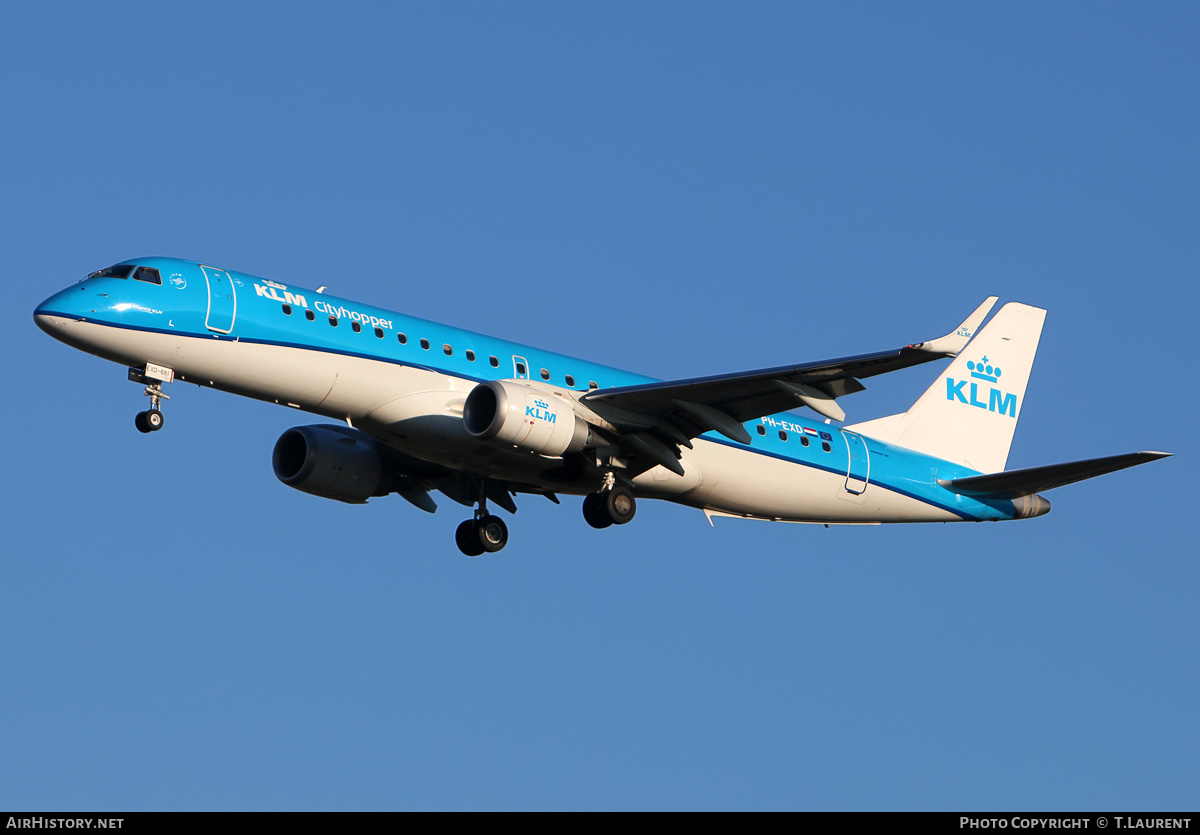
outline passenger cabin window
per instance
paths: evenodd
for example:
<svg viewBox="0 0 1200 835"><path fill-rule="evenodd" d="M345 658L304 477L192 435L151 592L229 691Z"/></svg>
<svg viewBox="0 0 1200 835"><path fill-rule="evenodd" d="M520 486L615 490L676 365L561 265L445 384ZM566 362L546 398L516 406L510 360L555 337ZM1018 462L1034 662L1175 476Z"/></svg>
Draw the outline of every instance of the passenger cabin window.
<svg viewBox="0 0 1200 835"><path fill-rule="evenodd" d="M823 441L822 446L823 451L828 452L832 451L829 442Z"/></svg>
<svg viewBox="0 0 1200 835"><path fill-rule="evenodd" d="M401 332L397 334L397 338L399 343L403 345L403 344L407 344L407 335Z"/></svg>
<svg viewBox="0 0 1200 835"><path fill-rule="evenodd" d="M474 362L476 359L475 351L469 349L465 351L466 359L470 362Z"/></svg>
<svg viewBox="0 0 1200 835"><path fill-rule="evenodd" d="M517 362L516 366L518 374L523 375L527 374L526 366L522 363Z"/></svg>
<svg viewBox="0 0 1200 835"><path fill-rule="evenodd" d="M111 267L91 273L87 278L102 278L106 277L124 279L128 278L135 268L135 265L116 265Z"/></svg>
<svg viewBox="0 0 1200 835"><path fill-rule="evenodd" d="M448 344L443 344L443 350L446 356L451 356L453 352L452 346Z"/></svg>
<svg viewBox="0 0 1200 835"><path fill-rule="evenodd" d="M550 373L547 369L543 368L540 371L540 375L543 380L550 380Z"/></svg>
<svg viewBox="0 0 1200 835"><path fill-rule="evenodd" d="M565 381L568 386L572 388L575 386L575 381L572 375L565 375Z"/></svg>
<svg viewBox="0 0 1200 835"><path fill-rule="evenodd" d="M384 331L380 328L376 327L374 330L376 337L381 339L384 338Z"/></svg>
<svg viewBox="0 0 1200 835"><path fill-rule="evenodd" d="M431 347L428 339L422 338L420 341L420 345L422 349L427 350Z"/></svg>
<svg viewBox="0 0 1200 835"><path fill-rule="evenodd" d="M138 267L133 275L133 279L161 286L162 283L160 274L158 269L147 267Z"/></svg>
<svg viewBox="0 0 1200 835"><path fill-rule="evenodd" d="M589 390L593 390L598 389L598 384L594 381L589 381Z"/></svg>
<svg viewBox="0 0 1200 835"><path fill-rule="evenodd" d="M759 435L761 436L765 436L766 432L765 426L760 424L756 427Z"/></svg>
<svg viewBox="0 0 1200 835"><path fill-rule="evenodd" d="M282 306L282 310L285 315L292 315L292 308L290 304L284 303Z"/></svg>
<svg viewBox="0 0 1200 835"><path fill-rule="evenodd" d="M313 311L306 309L305 314L306 318L310 321L315 321L315 315Z"/></svg>
<svg viewBox="0 0 1200 835"><path fill-rule="evenodd" d="M338 323L338 319L334 316L329 316L329 324L333 327L337 327Z"/></svg>
<svg viewBox="0 0 1200 835"><path fill-rule="evenodd" d="M779 437L781 441L787 441L788 437L787 432L783 430L779 430Z"/></svg>
<svg viewBox="0 0 1200 835"><path fill-rule="evenodd" d="M357 321L352 321L352 330L356 333L361 332L361 324Z"/></svg>
<svg viewBox="0 0 1200 835"><path fill-rule="evenodd" d="M807 447L811 444L807 436L808 435L802 435L800 439L801 446Z"/></svg>
<svg viewBox="0 0 1200 835"><path fill-rule="evenodd" d="M495 356L489 356L489 364L495 368L499 366L499 359Z"/></svg>

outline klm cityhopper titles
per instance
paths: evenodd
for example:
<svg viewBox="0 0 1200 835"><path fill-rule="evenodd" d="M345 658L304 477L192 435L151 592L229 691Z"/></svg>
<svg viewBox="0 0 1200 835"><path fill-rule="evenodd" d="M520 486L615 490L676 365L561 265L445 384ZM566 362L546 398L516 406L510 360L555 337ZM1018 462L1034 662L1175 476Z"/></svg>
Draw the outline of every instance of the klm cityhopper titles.
<svg viewBox="0 0 1200 835"><path fill-rule="evenodd" d="M507 525L488 505L514 513L516 494L581 495L584 519L595 529L631 521L639 498L663 499L701 509L706 515L827 524L1009 520L1044 515L1051 507L1040 492L1168 455L1146 452L1004 472L1046 311L1008 302L981 328L997 299L989 298L949 335L879 353L732 374L666 382L340 298L191 261L157 257L131 260L94 273L43 302L33 314L38 327L64 343L125 366L150 399L151 408L136 415L136 427L146 433L163 428L163 385L177 379L311 412L338 422L297 427L284 432L273 449L273 471L286 485L325 498L356 504L394 493L424 511L435 512L434 491L475 510L455 531L458 547L469 556L501 550L508 540ZM945 358L954 359L908 411L848 426L838 399L861 390L867 377ZM811 420L791 411L803 407L820 416Z"/></svg>

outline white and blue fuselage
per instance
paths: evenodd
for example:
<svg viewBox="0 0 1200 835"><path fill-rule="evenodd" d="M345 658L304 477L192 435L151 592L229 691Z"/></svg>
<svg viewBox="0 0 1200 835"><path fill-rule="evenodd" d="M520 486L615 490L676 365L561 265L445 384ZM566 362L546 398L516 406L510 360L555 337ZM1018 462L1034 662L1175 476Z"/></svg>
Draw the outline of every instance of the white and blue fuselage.
<svg viewBox="0 0 1200 835"><path fill-rule="evenodd" d="M633 395L608 410L587 405L612 389L645 398L663 384L648 377L278 282L176 258L141 258L101 272L48 298L34 311L38 326L66 344L132 368L165 367L177 379L318 414L347 424L410 461L429 465L411 468L414 481L435 485L449 477L495 481L511 492L589 494L605 488L606 474L615 470L637 497L666 499L721 515L799 522L856 523L1006 520L1045 513L1048 503L1033 505L1017 496L965 495L944 483L979 475L966 456L948 460L849 428L783 411L739 422L748 438L734 427L716 431L728 408L706 425L712 405L681 403L676 388L666 394L685 411L628 418ZM554 455L468 430L463 411L473 389L495 380L534 393L518 417L535 432L539 421L579 420L589 438L582 448ZM954 408L962 390L938 382L930 392ZM669 446L678 460L650 465L651 458ZM567 466L575 455L583 455L587 466ZM599 459L588 450L608 449Z"/></svg>

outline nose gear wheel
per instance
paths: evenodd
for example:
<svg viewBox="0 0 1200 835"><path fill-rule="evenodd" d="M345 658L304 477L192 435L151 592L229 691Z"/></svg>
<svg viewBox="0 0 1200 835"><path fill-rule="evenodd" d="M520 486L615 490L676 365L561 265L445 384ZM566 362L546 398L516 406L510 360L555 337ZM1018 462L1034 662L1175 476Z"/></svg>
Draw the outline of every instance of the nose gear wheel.
<svg viewBox="0 0 1200 835"><path fill-rule="evenodd" d="M162 391L162 380L152 380L136 368L131 368L129 372L130 380L143 383L149 382L144 391L145 396L151 397L151 409L138 413L135 417L135 425L139 432L148 433L160 430L163 426L165 421L160 408L161 401L171 398Z"/></svg>
<svg viewBox="0 0 1200 835"><path fill-rule="evenodd" d="M147 433L157 431L163 427L164 423L164 418L161 411L157 409L151 409L151 410L140 412L135 416L135 425L138 430L143 433Z"/></svg>

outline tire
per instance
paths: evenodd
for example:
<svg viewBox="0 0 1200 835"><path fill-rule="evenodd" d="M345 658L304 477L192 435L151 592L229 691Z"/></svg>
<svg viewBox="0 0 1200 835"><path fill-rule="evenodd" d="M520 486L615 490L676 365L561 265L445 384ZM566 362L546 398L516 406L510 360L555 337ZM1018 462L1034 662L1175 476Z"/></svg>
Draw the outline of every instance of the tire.
<svg viewBox="0 0 1200 835"><path fill-rule="evenodd" d="M585 496L583 503L583 514L587 523L594 528L603 529L612 525L612 521L603 506L603 498L601 494L594 493Z"/></svg>
<svg viewBox="0 0 1200 835"><path fill-rule="evenodd" d="M478 557L484 553L484 548L476 527L476 522L473 518L461 523L456 530L455 537L456 544L462 553L469 557Z"/></svg>
<svg viewBox="0 0 1200 835"><path fill-rule="evenodd" d="M149 431L158 431L164 426L164 418L162 412L156 409L153 409L144 413L145 417L145 424L149 427Z"/></svg>
<svg viewBox="0 0 1200 835"><path fill-rule="evenodd" d="M623 525L631 521L636 513L636 501L631 491L624 487L617 486L603 494L604 510L614 525Z"/></svg>
<svg viewBox="0 0 1200 835"><path fill-rule="evenodd" d="M503 549L507 543L508 537L507 527L503 520L496 516L488 515L476 521L477 538L484 552L494 553Z"/></svg>
<svg viewBox="0 0 1200 835"><path fill-rule="evenodd" d="M138 412L135 417L135 425L138 431L142 433L148 433L153 431L149 426L146 420L147 412Z"/></svg>

